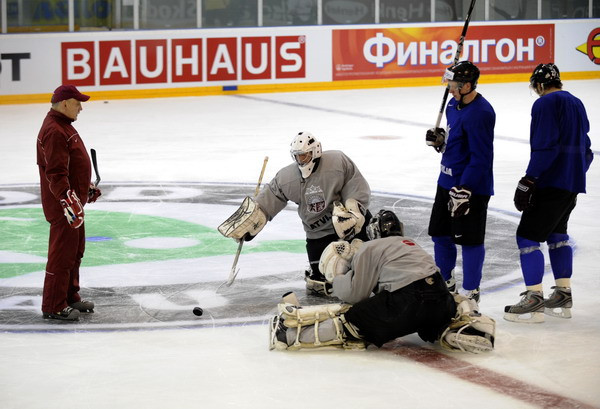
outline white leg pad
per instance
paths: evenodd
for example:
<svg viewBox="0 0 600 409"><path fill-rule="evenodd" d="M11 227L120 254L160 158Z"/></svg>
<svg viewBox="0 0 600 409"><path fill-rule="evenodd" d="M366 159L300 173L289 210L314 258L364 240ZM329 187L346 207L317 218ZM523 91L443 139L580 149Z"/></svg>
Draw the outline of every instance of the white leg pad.
<svg viewBox="0 0 600 409"><path fill-rule="evenodd" d="M478 307L475 301L458 294L454 296L457 306L457 312L456 316L440 337L440 343L443 348L454 351L460 351L474 353L479 353L491 351L494 347L495 333L495 320L478 312Z"/></svg>
<svg viewBox="0 0 600 409"><path fill-rule="evenodd" d="M303 307L283 302L278 305L278 319L283 319L283 324L286 328L286 343L277 340L273 332L275 328L275 323L272 324L271 349L277 349L296 350L310 348L332 347L350 349L366 349L365 343L361 340L349 339L344 330L348 326L352 335L357 334L356 328L344 320L343 313L352 306L348 304L329 304Z"/></svg>

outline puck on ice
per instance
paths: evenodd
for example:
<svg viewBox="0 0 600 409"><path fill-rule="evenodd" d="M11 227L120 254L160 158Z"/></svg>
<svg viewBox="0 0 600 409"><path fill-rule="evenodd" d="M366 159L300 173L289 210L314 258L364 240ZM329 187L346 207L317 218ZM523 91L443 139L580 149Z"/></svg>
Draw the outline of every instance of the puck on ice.
<svg viewBox="0 0 600 409"><path fill-rule="evenodd" d="M195 307L193 310L194 315L198 316L202 316L203 312L203 309L199 307Z"/></svg>

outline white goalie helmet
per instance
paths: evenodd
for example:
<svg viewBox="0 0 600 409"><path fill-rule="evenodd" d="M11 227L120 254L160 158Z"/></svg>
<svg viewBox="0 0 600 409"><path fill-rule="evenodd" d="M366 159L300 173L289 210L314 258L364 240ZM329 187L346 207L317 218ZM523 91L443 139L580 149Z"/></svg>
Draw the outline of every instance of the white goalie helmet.
<svg viewBox="0 0 600 409"><path fill-rule="evenodd" d="M319 158L321 157L322 153L321 143L309 132L301 132L296 135L291 144L290 153L293 159L297 164L301 172L303 178L308 178L315 168Z"/></svg>

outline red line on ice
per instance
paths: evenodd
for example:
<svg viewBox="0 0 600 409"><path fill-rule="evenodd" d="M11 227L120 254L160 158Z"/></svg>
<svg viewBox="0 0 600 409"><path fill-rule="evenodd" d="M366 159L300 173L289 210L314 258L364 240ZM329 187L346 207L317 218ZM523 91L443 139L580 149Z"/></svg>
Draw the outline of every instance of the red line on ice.
<svg viewBox="0 0 600 409"><path fill-rule="evenodd" d="M399 356L404 357L464 380L493 390L499 393L542 408L568 408L597 409L597 407L589 405L580 401L551 392L539 387L494 371L477 366L434 350L417 346L400 340L396 340L386 344L381 348Z"/></svg>

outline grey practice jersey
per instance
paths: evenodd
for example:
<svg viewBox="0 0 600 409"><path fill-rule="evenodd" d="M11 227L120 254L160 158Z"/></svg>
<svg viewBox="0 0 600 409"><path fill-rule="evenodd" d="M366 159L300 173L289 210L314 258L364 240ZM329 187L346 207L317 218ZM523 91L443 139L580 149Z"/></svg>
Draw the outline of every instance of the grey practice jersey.
<svg viewBox="0 0 600 409"><path fill-rule="evenodd" d="M438 271L434 259L424 250L410 238L398 236L392 236L365 242L360 248L353 258L350 270L345 274L334 277L333 284L333 295L346 302L353 304L369 297L372 292L380 292L384 290L394 291L433 274Z"/></svg>
<svg viewBox="0 0 600 409"><path fill-rule="evenodd" d="M352 197L368 209L370 197L370 187L352 160L340 151L331 150L323 152L317 168L307 179L303 179L296 163L291 164L281 169L276 175L262 190L256 198L258 204L270 221L291 201L298 205L298 212L308 239L316 239L335 233L332 220L333 201L343 202Z"/></svg>

